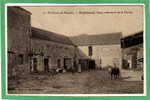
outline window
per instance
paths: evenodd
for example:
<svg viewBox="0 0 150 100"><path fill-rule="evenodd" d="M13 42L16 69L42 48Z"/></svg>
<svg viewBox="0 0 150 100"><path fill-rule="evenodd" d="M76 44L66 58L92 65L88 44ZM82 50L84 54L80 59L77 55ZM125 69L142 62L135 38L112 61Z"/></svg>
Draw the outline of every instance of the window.
<svg viewBox="0 0 150 100"><path fill-rule="evenodd" d="M60 68L61 66L61 59L58 59L57 62L57 67Z"/></svg>
<svg viewBox="0 0 150 100"><path fill-rule="evenodd" d="M23 64L23 54L19 54L18 59L18 61L19 59L18 64L21 64L19 65Z"/></svg>
<svg viewBox="0 0 150 100"><path fill-rule="evenodd" d="M92 56L93 52L92 54L92 46L90 46L88 47L89 55L90 56Z"/></svg>

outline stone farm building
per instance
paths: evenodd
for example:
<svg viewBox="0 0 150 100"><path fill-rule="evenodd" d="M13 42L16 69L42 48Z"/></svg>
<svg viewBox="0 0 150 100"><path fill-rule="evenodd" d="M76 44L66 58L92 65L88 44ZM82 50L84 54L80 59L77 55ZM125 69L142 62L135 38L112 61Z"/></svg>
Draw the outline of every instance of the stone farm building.
<svg viewBox="0 0 150 100"><path fill-rule="evenodd" d="M71 40L68 37L61 35L48 31L47 31L40 29L32 27L31 45L32 53L32 62L31 60L33 67L32 65L31 70L34 71L47 71L51 69L62 68L68 69L73 66L73 62L75 54L75 47ZM34 66L35 64L35 62L37 66Z"/></svg>
<svg viewBox="0 0 150 100"><path fill-rule="evenodd" d="M121 39L122 51L123 66L121 66L125 69L143 69L143 31L139 32L138 32L132 35L125 37Z"/></svg>
<svg viewBox="0 0 150 100"><path fill-rule="evenodd" d="M122 36L123 35L119 32L117 33L111 33L96 35L82 35L69 38L73 41L73 42L78 48L77 58L78 58L80 62L81 59L81 62L88 58L88 59L92 59L94 64L95 64L95 68L102 68L110 66L114 66L115 63L117 67L121 68L121 49L120 40Z"/></svg>
<svg viewBox="0 0 150 100"><path fill-rule="evenodd" d="M31 13L19 7L8 7L7 10L7 30L8 46L7 45L8 53L8 77L13 76L15 76L17 74L23 73L29 70L28 68L29 64L28 54L30 49L30 45L29 44L30 40L29 38L31 31L31 25L30 21L31 19L30 17Z"/></svg>

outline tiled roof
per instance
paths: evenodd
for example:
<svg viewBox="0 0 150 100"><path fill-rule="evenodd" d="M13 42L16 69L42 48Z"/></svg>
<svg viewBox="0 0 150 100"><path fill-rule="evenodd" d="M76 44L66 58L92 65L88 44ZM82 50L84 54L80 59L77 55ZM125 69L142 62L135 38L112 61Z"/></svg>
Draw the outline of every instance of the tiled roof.
<svg viewBox="0 0 150 100"><path fill-rule="evenodd" d="M116 44L120 44L120 40L122 36L122 33L120 32L116 32L118 33L110 33L95 35L82 35L70 37L70 38L74 44L79 46L92 45L107 45Z"/></svg>
<svg viewBox="0 0 150 100"><path fill-rule="evenodd" d="M128 36L125 37L121 39L121 46L122 48L126 48L140 44L144 43L143 42L143 31L139 31L141 32L138 32L132 35Z"/></svg>
<svg viewBox="0 0 150 100"><path fill-rule="evenodd" d="M64 44L73 45L72 41L67 37L63 35L57 34L56 33L44 30L33 27L32 28L32 38L35 38L44 40L51 41Z"/></svg>

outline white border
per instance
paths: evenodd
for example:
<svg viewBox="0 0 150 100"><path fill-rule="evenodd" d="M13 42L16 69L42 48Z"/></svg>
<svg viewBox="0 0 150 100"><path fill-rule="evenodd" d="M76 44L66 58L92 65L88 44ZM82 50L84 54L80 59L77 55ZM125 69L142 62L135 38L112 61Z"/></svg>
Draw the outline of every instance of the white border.
<svg viewBox="0 0 150 100"><path fill-rule="evenodd" d="M52 4L46 3L41 3L43 4L39 3L8 3L6 4L5 5L5 54L6 60L5 58L6 63L5 61L6 67L6 73L5 71L6 75L6 95L9 96L80 96L84 97L95 96L147 96L147 90L146 85L147 87L146 81L146 77L147 79L146 74L147 76L146 71L146 37L145 32L146 30L145 23L146 25L145 20L145 7L144 3L140 3L128 4L62 4L50 3ZM143 94L8 94L7 83L8 79L7 81L7 48L8 50L7 45L7 35L6 37L7 31L7 6L86 6L88 5L92 6L95 5L99 6L102 5L108 6L111 5L115 5L113 6L122 5L120 6L127 5L131 6L138 5L142 5L143 7L143 11L144 9L143 13L144 17L143 15L144 19L143 17L144 21L143 19L144 23L143 23L144 25L144 36L143 34L144 38L143 36L144 40L144 72L143 70L144 74L144 85L143 90L144 88Z"/></svg>

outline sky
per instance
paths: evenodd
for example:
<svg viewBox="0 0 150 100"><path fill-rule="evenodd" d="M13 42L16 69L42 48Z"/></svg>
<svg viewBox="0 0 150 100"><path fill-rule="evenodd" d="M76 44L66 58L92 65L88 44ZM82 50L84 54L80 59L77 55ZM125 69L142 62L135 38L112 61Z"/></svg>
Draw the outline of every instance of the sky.
<svg viewBox="0 0 150 100"><path fill-rule="evenodd" d="M83 34L87 34L91 35L96 34L105 34L118 32L122 32L123 36L127 36L143 30L144 29L143 24L144 26L143 11L143 6L141 5L83 5L76 5L68 6L60 5L58 6L23 6L21 7L25 9L32 13L31 18L31 25L38 28L64 35L69 36L74 36Z"/></svg>

